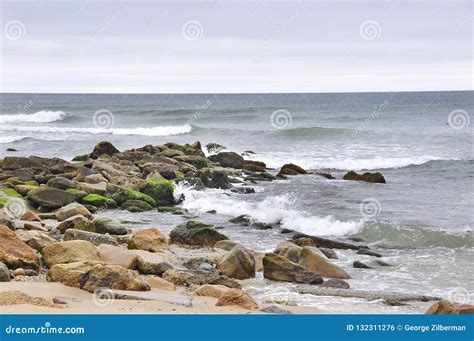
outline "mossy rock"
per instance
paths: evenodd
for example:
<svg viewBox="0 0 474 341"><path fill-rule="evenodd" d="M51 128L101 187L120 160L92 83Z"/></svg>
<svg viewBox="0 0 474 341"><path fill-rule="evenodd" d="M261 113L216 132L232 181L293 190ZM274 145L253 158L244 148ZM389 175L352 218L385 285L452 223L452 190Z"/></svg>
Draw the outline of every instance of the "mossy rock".
<svg viewBox="0 0 474 341"><path fill-rule="evenodd" d="M74 225L74 229L91 232L96 232L95 225L92 221L84 220L82 221L80 221Z"/></svg>
<svg viewBox="0 0 474 341"><path fill-rule="evenodd" d="M114 208L118 207L116 203L113 199L109 198L96 194L88 194L88 195L84 197L81 199L81 203L88 205L91 205L97 207Z"/></svg>
<svg viewBox="0 0 474 341"><path fill-rule="evenodd" d="M184 214L183 210L179 208L175 207L171 207L163 206L157 208L157 211L163 213L170 213L176 215L180 215Z"/></svg>
<svg viewBox="0 0 474 341"><path fill-rule="evenodd" d="M142 192L153 198L158 206L169 206L174 204L174 198L173 194L174 190L174 185L172 181L164 179L155 179L147 182L146 186L142 190Z"/></svg>
<svg viewBox="0 0 474 341"><path fill-rule="evenodd" d="M14 197L23 199L23 196L14 189L10 188L0 188L0 191L4 193L6 195L10 197Z"/></svg>
<svg viewBox="0 0 474 341"><path fill-rule="evenodd" d="M38 186L28 185L17 185L16 187L15 185L15 190L19 193L24 196L26 196L29 191L34 189L38 188Z"/></svg>
<svg viewBox="0 0 474 341"><path fill-rule="evenodd" d="M15 186L18 185L25 185L34 186L38 186L38 183L35 181L23 181L17 178L13 177L6 179L5 181Z"/></svg>
<svg viewBox="0 0 474 341"><path fill-rule="evenodd" d="M74 195L76 201L80 201L83 198L88 195L88 193L84 191L78 190L79 189L68 188L70 189L66 189L66 192L70 193Z"/></svg>
<svg viewBox="0 0 474 341"><path fill-rule="evenodd" d="M127 192L127 196L128 200L137 200L142 201L153 207L157 206L156 205L156 202L153 197L144 193L134 190L128 190Z"/></svg>
<svg viewBox="0 0 474 341"><path fill-rule="evenodd" d="M9 202L12 199L5 197L0 197L0 208L3 208L5 204Z"/></svg>
<svg viewBox="0 0 474 341"><path fill-rule="evenodd" d="M151 205L144 201L138 200L127 200L127 201L122 204L121 203L121 208L127 210L131 212L141 212L153 210L153 208Z"/></svg>

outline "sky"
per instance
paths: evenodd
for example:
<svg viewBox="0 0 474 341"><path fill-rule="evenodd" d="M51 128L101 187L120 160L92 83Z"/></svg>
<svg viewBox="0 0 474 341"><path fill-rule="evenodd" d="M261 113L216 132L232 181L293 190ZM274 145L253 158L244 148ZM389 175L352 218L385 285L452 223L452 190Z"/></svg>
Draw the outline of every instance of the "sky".
<svg viewBox="0 0 474 341"><path fill-rule="evenodd" d="M70 1L1 1L1 92L110 93L230 93L409 91L473 90L472 70L473 22L474 14L471 1L227 1L94 1L90 0Z"/></svg>

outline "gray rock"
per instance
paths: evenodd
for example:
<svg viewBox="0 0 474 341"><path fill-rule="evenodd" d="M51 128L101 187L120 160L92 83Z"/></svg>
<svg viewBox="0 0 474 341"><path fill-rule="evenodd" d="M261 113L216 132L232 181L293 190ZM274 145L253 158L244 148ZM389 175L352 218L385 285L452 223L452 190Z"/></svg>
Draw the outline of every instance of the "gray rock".
<svg viewBox="0 0 474 341"><path fill-rule="evenodd" d="M9 282L10 280L10 275L8 267L2 262L0 262L0 282Z"/></svg>
<svg viewBox="0 0 474 341"><path fill-rule="evenodd" d="M350 285L345 281L341 279L338 279L332 278L330 279L329 279L322 284L322 287L338 288L343 289L350 289Z"/></svg>
<svg viewBox="0 0 474 341"><path fill-rule="evenodd" d="M276 306L270 306L260 309L259 310L259 311L271 314L291 314L293 313L287 310L282 309Z"/></svg>
<svg viewBox="0 0 474 341"><path fill-rule="evenodd" d="M371 256L380 257L378 258L382 257L382 255L373 251L372 251L369 249L364 247L360 247L357 253L358 254L367 255Z"/></svg>
<svg viewBox="0 0 474 341"><path fill-rule="evenodd" d="M101 244L106 244L111 245L118 246L117 241L112 237L108 235L102 234L86 231L74 229L68 229L64 235L64 241L75 240L85 240L90 242L96 246L98 246Z"/></svg>
<svg viewBox="0 0 474 341"><path fill-rule="evenodd" d="M170 233L170 238L171 242L197 246L207 246L212 247L217 241L228 239L228 237L220 233L214 229L213 225L206 224L199 222L190 220L185 223L179 225L174 228Z"/></svg>
<svg viewBox="0 0 474 341"><path fill-rule="evenodd" d="M56 188L62 190L73 189L77 188L75 182L64 177L55 177L48 180L47 185L49 187Z"/></svg>
<svg viewBox="0 0 474 341"><path fill-rule="evenodd" d="M353 267L356 268L371 269L371 267L360 261L354 261L353 263Z"/></svg>
<svg viewBox="0 0 474 341"><path fill-rule="evenodd" d="M93 220L97 234L98 233L106 234L107 233L115 235L123 235L127 234L127 230L125 226L124 226L117 220L106 217L98 217Z"/></svg>
<svg viewBox="0 0 474 341"><path fill-rule="evenodd" d="M62 233L65 233L67 230L75 227L75 225L82 221L89 222L87 218L82 215L77 215L70 217L63 221L58 224L55 228Z"/></svg>
<svg viewBox="0 0 474 341"><path fill-rule="evenodd" d="M219 163L222 167L241 168L242 168L243 162L244 162L244 158L238 154L234 152L221 152L219 153L208 157L211 161Z"/></svg>
<svg viewBox="0 0 474 341"><path fill-rule="evenodd" d="M43 207L48 208L58 208L74 202L76 196L63 190L58 189L49 187L41 187L37 189L30 190L27 195L30 200L35 203Z"/></svg>
<svg viewBox="0 0 474 341"><path fill-rule="evenodd" d="M239 245L237 245L229 251L220 261L217 267L221 273L229 277L244 280L242 279L255 278L255 259L252 253L248 250Z"/></svg>
<svg viewBox="0 0 474 341"><path fill-rule="evenodd" d="M317 284L323 283L323 280L320 275L307 269L302 266L292 262L285 257L272 253L266 253L263 259L263 267L264 277L271 280L302 283Z"/></svg>

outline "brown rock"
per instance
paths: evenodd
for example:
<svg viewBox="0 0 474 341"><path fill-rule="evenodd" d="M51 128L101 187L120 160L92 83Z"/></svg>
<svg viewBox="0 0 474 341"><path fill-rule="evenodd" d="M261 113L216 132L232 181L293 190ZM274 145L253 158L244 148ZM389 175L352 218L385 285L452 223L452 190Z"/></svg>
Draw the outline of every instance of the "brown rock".
<svg viewBox="0 0 474 341"><path fill-rule="evenodd" d="M248 250L244 248L239 245L237 245L223 257L219 263L217 267L221 273L229 277L244 280L242 279L255 278L255 259L252 253Z"/></svg>
<svg viewBox="0 0 474 341"><path fill-rule="evenodd" d="M351 278L348 273L341 268L334 264L330 262L322 252L317 249L313 247L304 247L301 252L300 257L299 264L314 272L319 273L323 277L345 279Z"/></svg>
<svg viewBox="0 0 474 341"><path fill-rule="evenodd" d="M374 183L386 183L386 181L382 174L378 172L374 173L366 172L362 174L359 174L353 171L350 171L344 175L343 179L346 180L352 180L369 182Z"/></svg>
<svg viewBox="0 0 474 341"><path fill-rule="evenodd" d="M128 269L135 269L137 262L137 257L135 253L123 247L104 244L102 244L97 247L97 249L100 255L100 260L105 263L111 265L118 265Z"/></svg>
<svg viewBox="0 0 474 341"><path fill-rule="evenodd" d="M47 233L38 231L17 230L16 233L22 242L26 243L30 247L40 252L46 246L59 242L57 240L49 236Z"/></svg>
<svg viewBox="0 0 474 341"><path fill-rule="evenodd" d="M24 213L20 219L20 220L29 221L34 221L41 222L41 219L34 213L30 211L26 211L28 212Z"/></svg>
<svg viewBox="0 0 474 341"><path fill-rule="evenodd" d="M174 284L167 281L157 276L150 276L146 278L147 283L153 288L158 289L170 291L174 291L176 290L176 286Z"/></svg>
<svg viewBox="0 0 474 341"><path fill-rule="evenodd" d="M303 175L308 174L308 172L299 166L291 163L290 164L286 164L282 166L278 174L277 173L277 177L279 177L287 175Z"/></svg>
<svg viewBox="0 0 474 341"><path fill-rule="evenodd" d="M455 315L462 314L474 314L474 305L464 304L459 304L442 299L430 306L426 312L426 314L451 314Z"/></svg>
<svg viewBox="0 0 474 341"><path fill-rule="evenodd" d="M158 228L147 228L139 231L133 235L129 244L129 249L136 249L145 250L151 252L156 252L170 248L169 247L166 238L161 232Z"/></svg>
<svg viewBox="0 0 474 341"><path fill-rule="evenodd" d="M61 306L56 305L51 301L43 298L37 297L33 297L19 291L7 291L3 292L0 292L0 306L18 305L25 304L54 308L61 308Z"/></svg>
<svg viewBox="0 0 474 341"><path fill-rule="evenodd" d="M70 204L65 206L61 208L56 212L56 216L58 221L63 221L69 218L77 215L81 215L87 218L88 219L92 219L92 215L88 209L84 206L78 203L72 203Z"/></svg>
<svg viewBox="0 0 474 341"><path fill-rule="evenodd" d="M14 269L19 267L32 269L35 270L39 270L39 258L35 250L23 242L21 240L18 236L5 225L0 225L0 262L2 262L10 268Z"/></svg>
<svg viewBox="0 0 474 341"><path fill-rule="evenodd" d="M100 254L94 245L88 241L80 240L72 240L70 241L60 242L47 246L42 250L43 260L48 267L51 267L56 264L69 263L81 261L100 261Z"/></svg>
<svg viewBox="0 0 474 341"><path fill-rule="evenodd" d="M105 154L110 156L120 152L117 148L107 141L101 141L95 146L93 151L90 156L92 157L90 158L96 159L101 155Z"/></svg>
<svg viewBox="0 0 474 341"><path fill-rule="evenodd" d="M236 305L242 307L246 309L253 310L258 309L258 306L254 299L249 295L241 290L235 289L229 289L220 296L217 303L216 302L216 306L227 306Z"/></svg>
<svg viewBox="0 0 474 341"><path fill-rule="evenodd" d="M217 285L205 284L196 289L195 294L195 295L200 296L205 296L209 297L220 298L229 288L225 286L221 285Z"/></svg>
<svg viewBox="0 0 474 341"><path fill-rule="evenodd" d="M264 278L279 281L295 282L300 283L321 284L323 281L319 274L315 273L300 265L293 262L282 256L272 253L267 253L263 259L264 274Z"/></svg>

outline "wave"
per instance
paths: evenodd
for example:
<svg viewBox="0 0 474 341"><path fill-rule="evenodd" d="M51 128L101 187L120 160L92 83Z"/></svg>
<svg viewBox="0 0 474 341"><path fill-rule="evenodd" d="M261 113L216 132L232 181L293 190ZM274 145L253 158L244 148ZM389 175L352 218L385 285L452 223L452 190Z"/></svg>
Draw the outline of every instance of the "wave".
<svg viewBox="0 0 474 341"><path fill-rule="evenodd" d="M0 144L4 144L16 142L21 141L27 138L28 137L22 136L0 136Z"/></svg>
<svg viewBox="0 0 474 341"><path fill-rule="evenodd" d="M358 171L363 170L394 169L403 168L413 166L418 166L435 161L457 161L457 158L444 158L436 156L428 155L401 157L379 157L365 158L343 157L331 157L308 155L300 155L297 157L293 155L287 155L286 153L281 155L269 154L260 154L253 158L266 162L269 167L277 168L286 163L292 162L297 164L306 169L314 170L323 169L346 170L354 170Z"/></svg>
<svg viewBox="0 0 474 341"><path fill-rule="evenodd" d="M351 221L343 222L336 219L332 216L319 217L291 208L294 204L294 200L288 195L271 196L260 202L253 202L243 201L234 197L229 197L224 191L218 190L195 191L179 185L176 193L185 195L185 200L182 205L193 214L200 215L214 209L217 213L233 217L245 214L251 217L256 222L260 222L270 224L280 223L280 227L290 229L310 235L325 236L340 236L357 233L362 228L362 221Z"/></svg>
<svg viewBox="0 0 474 341"><path fill-rule="evenodd" d="M122 135L158 136L165 136L185 134L191 132L192 128L191 126L186 124L187 125L175 126L160 126L145 128L141 127L133 128L110 128L106 129L100 128L86 128L64 127L56 127L46 126L36 127L32 126L30 127L6 126L0 127L0 130L7 131L22 132L45 133L61 133L68 134L72 133L81 134L99 134Z"/></svg>
<svg viewBox="0 0 474 341"><path fill-rule="evenodd" d="M61 121L68 117L72 116L72 114L61 111L41 111L31 114L2 115L0 115L0 124L25 123L48 123L57 121Z"/></svg>
<svg viewBox="0 0 474 341"><path fill-rule="evenodd" d="M474 234L470 231L457 231L431 230L398 226L390 223L370 221L365 223L363 227L357 235L365 240L369 242L378 242L383 241L395 246L411 247L416 248L441 247L457 248L462 247L474 247Z"/></svg>

